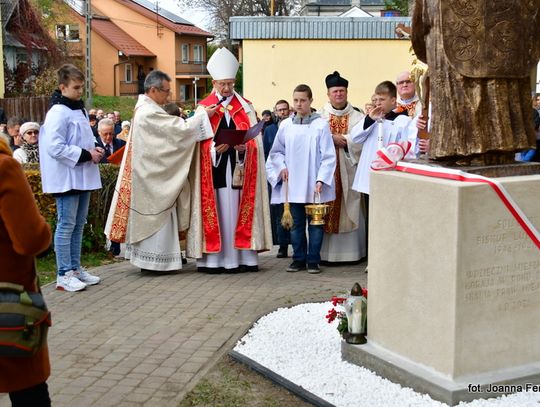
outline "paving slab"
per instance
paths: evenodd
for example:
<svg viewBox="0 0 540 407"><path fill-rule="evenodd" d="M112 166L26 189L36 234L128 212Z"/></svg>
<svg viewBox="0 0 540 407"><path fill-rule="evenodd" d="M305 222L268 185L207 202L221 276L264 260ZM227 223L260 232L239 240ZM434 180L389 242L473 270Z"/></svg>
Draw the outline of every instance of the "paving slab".
<svg viewBox="0 0 540 407"><path fill-rule="evenodd" d="M126 261L91 269L92 273L102 277L100 285L88 287L84 292L72 293L55 290L54 283L44 287L43 291L53 317L53 325L49 332L49 348L51 356L52 374L48 381L52 402L55 407L90 406L176 406L197 383L249 328L261 316L278 308L309 302L327 301L334 295L344 294L356 282L366 285L365 263L343 266L321 267L323 273L312 275L306 272L288 273L284 270L292 260L276 258L277 246L272 251L260 254L259 261L260 272L254 273L209 275L197 272L193 259L179 272L144 273ZM10 407L7 395L0 395L0 407Z"/></svg>

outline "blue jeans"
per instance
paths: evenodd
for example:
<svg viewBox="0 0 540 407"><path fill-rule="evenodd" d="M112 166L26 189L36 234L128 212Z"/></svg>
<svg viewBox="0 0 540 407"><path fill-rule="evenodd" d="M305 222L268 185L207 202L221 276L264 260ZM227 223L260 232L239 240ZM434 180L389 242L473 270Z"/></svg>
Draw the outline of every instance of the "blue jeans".
<svg viewBox="0 0 540 407"><path fill-rule="evenodd" d="M57 223L54 238L54 243L58 274L59 276L63 276L67 271L78 269L80 265L81 249L83 232L87 217L90 197L90 191L86 191L81 193L56 197L57 217Z"/></svg>
<svg viewBox="0 0 540 407"><path fill-rule="evenodd" d="M306 238L306 221L310 221L311 217L307 216L305 209L305 204L297 203L291 203L290 206L291 212L293 219L293 226L290 232L290 237L293 250L293 260L309 264L319 264L321 259L320 254L324 232L323 225L308 225L308 238Z"/></svg>

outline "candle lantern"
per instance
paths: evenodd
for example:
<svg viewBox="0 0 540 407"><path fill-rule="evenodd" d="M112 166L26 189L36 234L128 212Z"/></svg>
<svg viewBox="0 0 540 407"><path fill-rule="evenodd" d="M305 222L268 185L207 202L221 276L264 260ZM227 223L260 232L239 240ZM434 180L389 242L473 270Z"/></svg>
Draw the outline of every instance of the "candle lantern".
<svg viewBox="0 0 540 407"><path fill-rule="evenodd" d="M347 343L354 344L364 344L368 341L366 340L367 326L367 299L362 294L362 287L356 282L351 290L351 293L343 304L346 313L348 326L348 332L349 334L346 339Z"/></svg>

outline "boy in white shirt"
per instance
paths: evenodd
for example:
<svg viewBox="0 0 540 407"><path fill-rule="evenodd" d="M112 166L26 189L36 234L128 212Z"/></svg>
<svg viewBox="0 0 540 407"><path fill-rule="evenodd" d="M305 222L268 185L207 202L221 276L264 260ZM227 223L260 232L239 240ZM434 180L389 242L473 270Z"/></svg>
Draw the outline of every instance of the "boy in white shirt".
<svg viewBox="0 0 540 407"><path fill-rule="evenodd" d="M285 180L288 184L288 198L293 219L293 226L289 236L293 247L293 261L287 269L288 273L306 270L312 274L319 273L320 253L324 231L322 225L308 225L309 244L306 235L306 221L310 221L305 211L305 204L314 202L314 194L320 194L320 203L331 201L335 199L334 173L336 164L336 154L328 123L317 114L311 111L312 92L308 85L298 85L293 92L293 105L296 113L294 117L283 120L278 130L266 164L267 178L272 187L272 204L284 203L286 199L286 188L282 186Z"/></svg>
<svg viewBox="0 0 540 407"><path fill-rule="evenodd" d="M65 64L57 71L59 89L54 92L51 101L51 107L47 114L39 135L39 153L43 193L52 193L56 200L57 214L57 222L54 240L57 268L57 290L79 291L90 285L99 284L100 278L89 273L81 266L80 261L83 231L87 216L91 191L102 188L98 165L104 154L103 149L95 146L96 141L89 123L87 112L81 99L84 86L84 74L72 64Z"/></svg>
<svg viewBox="0 0 540 407"><path fill-rule="evenodd" d="M417 131L416 122L410 119L406 109L396 108L397 94L396 86L391 81L384 81L375 87L375 106L365 118L352 129L351 134L353 142L363 144L361 155L352 188L357 191L367 194L369 194L370 165L377 158L376 151L380 148L394 142L407 141L411 142L412 146L406 158L415 158L417 150ZM376 121L382 118L382 140L378 139L381 134L378 128L381 125Z"/></svg>

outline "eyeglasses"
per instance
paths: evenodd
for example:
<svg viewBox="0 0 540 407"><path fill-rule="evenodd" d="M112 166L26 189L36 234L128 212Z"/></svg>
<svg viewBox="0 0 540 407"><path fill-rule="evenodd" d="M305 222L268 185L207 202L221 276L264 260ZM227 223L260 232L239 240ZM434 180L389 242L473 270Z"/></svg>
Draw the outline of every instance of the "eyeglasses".
<svg viewBox="0 0 540 407"><path fill-rule="evenodd" d="M114 135L114 133L112 132L100 132L101 135L108 136Z"/></svg>
<svg viewBox="0 0 540 407"><path fill-rule="evenodd" d="M168 89L164 89L155 87L157 88L154 88L161 92L167 93L167 94L171 93L171 89L170 88Z"/></svg>
<svg viewBox="0 0 540 407"><path fill-rule="evenodd" d="M39 131L30 130L30 131L25 132L25 134L34 135L38 135L39 133Z"/></svg>
<svg viewBox="0 0 540 407"><path fill-rule="evenodd" d="M397 81L396 84L397 85L411 84L413 82L409 79L407 80Z"/></svg>

